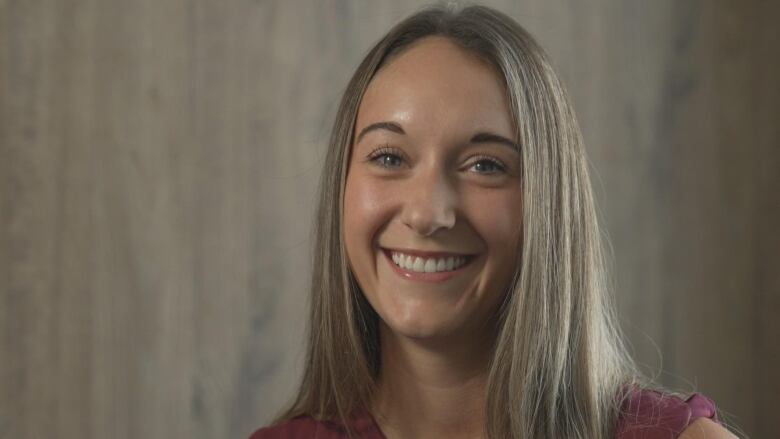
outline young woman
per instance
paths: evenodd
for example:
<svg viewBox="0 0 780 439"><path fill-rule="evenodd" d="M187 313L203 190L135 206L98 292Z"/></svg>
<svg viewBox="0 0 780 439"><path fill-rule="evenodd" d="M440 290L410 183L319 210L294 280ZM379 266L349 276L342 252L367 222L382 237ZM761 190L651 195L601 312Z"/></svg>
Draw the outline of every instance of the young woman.
<svg viewBox="0 0 780 439"><path fill-rule="evenodd" d="M650 389L626 354L614 322L605 282L601 245L580 131L562 86L537 42L511 18L486 7L440 6L426 9L402 21L374 46L349 82L335 121L323 175L317 225L308 352L305 372L296 400L270 427L256 431L252 439L292 437L445 438L733 438L718 422L713 402L698 394L687 399Z"/></svg>

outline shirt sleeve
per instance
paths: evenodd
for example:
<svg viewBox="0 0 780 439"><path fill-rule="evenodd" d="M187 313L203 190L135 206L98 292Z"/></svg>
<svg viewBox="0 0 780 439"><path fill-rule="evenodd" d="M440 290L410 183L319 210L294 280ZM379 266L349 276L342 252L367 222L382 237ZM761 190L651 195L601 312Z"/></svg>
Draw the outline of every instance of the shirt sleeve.
<svg viewBox="0 0 780 439"><path fill-rule="evenodd" d="M651 390L641 390L629 396L624 402L621 408L616 435L616 439L676 439L691 423L700 418L705 417L719 423L716 406L714 402L702 394L696 393L686 399L682 399L676 396Z"/></svg>

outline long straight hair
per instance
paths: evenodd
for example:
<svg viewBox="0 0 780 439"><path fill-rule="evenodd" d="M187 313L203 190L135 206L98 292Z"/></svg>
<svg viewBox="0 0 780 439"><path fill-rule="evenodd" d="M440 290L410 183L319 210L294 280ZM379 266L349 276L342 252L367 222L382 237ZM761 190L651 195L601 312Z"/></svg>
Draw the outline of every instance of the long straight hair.
<svg viewBox="0 0 780 439"><path fill-rule="evenodd" d="M301 415L341 422L349 429L350 416L370 407L380 366L378 317L364 297L348 265L343 236L343 196L358 107L370 80L386 62L416 41L429 36L442 36L490 63L504 79L522 160L523 228L520 260L497 317L498 332L488 374L485 435L492 438L607 438L613 435L624 387L639 382L639 375L625 348L618 330L605 274L601 240L580 130L567 95L543 50L525 30L511 18L489 7L448 5L428 6L399 23L370 50L348 83L335 119L320 184L320 195L314 231L315 242L306 364L296 399L273 423L280 423Z"/></svg>

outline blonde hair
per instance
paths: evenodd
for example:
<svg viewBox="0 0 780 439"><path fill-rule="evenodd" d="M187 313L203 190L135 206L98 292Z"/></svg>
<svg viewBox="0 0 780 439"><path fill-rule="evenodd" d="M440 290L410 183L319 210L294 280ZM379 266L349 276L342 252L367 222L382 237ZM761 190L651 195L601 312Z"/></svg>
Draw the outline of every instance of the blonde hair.
<svg viewBox="0 0 780 439"><path fill-rule="evenodd" d="M340 421L348 427L351 414L370 408L380 364L377 315L368 304L349 269L343 238L343 196L357 110L369 82L384 63L415 41L428 36L443 36L491 63L504 79L522 159L523 213L523 238L520 262L497 317L498 332L488 376L485 434L493 438L601 438L612 437L623 387L634 383L640 377L621 340L607 288L600 236L580 130L567 96L544 51L523 28L505 14L483 6L463 7L451 4L428 7L401 21L372 48L356 70L345 91L333 126L320 187L320 197L316 221L307 358L301 384L294 402L275 420L277 424L301 415Z"/></svg>

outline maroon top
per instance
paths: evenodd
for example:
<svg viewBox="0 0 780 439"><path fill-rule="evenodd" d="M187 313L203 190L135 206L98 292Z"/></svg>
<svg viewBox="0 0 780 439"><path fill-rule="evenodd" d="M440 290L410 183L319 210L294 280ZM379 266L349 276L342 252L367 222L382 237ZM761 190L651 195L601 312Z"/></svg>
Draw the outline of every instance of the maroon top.
<svg viewBox="0 0 780 439"><path fill-rule="evenodd" d="M645 390L633 393L623 404L617 428L615 439L675 439L695 420L704 416L719 423L714 402L698 393L684 400L671 395L649 390ZM319 421L307 416L302 416L279 425L259 429L249 439L342 439L348 437L344 428L340 423L328 421ZM386 439L370 414L366 414L355 418L352 424L357 437L368 439Z"/></svg>

